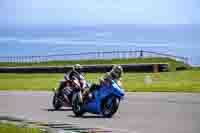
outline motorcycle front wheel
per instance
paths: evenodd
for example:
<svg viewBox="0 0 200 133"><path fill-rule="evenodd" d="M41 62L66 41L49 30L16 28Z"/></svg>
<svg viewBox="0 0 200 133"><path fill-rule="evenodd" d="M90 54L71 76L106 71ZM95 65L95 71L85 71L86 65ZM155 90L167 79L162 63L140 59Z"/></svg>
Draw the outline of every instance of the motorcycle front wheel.
<svg viewBox="0 0 200 133"><path fill-rule="evenodd" d="M105 98L102 102L102 112L103 116L107 118L111 118L117 111L119 106L120 100L119 98L115 96L113 96Z"/></svg>
<svg viewBox="0 0 200 133"><path fill-rule="evenodd" d="M62 103L58 96L58 93L55 92L53 98L53 102L52 103L55 110L59 110L62 106Z"/></svg>
<svg viewBox="0 0 200 133"><path fill-rule="evenodd" d="M75 116L79 117L77 116L81 116L85 113L84 112L82 108L83 105L81 99L81 92L77 92L73 94L72 99L72 108L73 112L75 115Z"/></svg>

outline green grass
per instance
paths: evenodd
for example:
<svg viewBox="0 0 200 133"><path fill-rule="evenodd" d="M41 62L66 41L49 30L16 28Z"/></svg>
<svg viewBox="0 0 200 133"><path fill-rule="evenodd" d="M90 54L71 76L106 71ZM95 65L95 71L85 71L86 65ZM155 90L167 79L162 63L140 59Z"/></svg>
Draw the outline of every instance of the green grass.
<svg viewBox="0 0 200 133"><path fill-rule="evenodd" d="M24 128L20 127L20 128L15 125L11 124L1 124L0 122L0 133L41 133L43 132L39 130L41 129L33 128Z"/></svg>
<svg viewBox="0 0 200 133"><path fill-rule="evenodd" d="M17 89L24 90L49 90L58 86L58 81L63 79L63 74L0 74L0 90L19 90Z"/></svg>
<svg viewBox="0 0 200 133"><path fill-rule="evenodd" d="M196 70L186 70L184 71L169 72L159 73L125 73L123 77L123 87L126 91L153 92L200 92L200 71ZM53 88L58 86L58 81L63 79L63 74L0 74L0 90L50 90ZM98 83L99 78L105 74L99 73L90 73L86 74L86 79L88 79L88 81ZM145 85L144 80L147 75L150 76L153 82L150 84L146 84Z"/></svg>
<svg viewBox="0 0 200 133"><path fill-rule="evenodd" d="M192 70L195 70L200 71L200 67L192 67Z"/></svg>
<svg viewBox="0 0 200 133"><path fill-rule="evenodd" d="M174 59L166 58L134 58L132 59L121 59L103 60L87 60L69 61L53 61L37 63L9 63L3 62L5 63L0 63L0 67L7 66L11 67L22 66L58 66L73 65L78 63L79 64L83 65L100 64L127 64L150 63L169 63L171 68L171 70L175 70L176 67L189 67L189 65L187 65L182 62L173 60Z"/></svg>

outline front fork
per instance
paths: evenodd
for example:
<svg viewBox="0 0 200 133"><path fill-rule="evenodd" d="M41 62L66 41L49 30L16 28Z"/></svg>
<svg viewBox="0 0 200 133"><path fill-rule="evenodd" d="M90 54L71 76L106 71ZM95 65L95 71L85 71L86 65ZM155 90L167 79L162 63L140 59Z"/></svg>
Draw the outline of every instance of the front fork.
<svg viewBox="0 0 200 133"><path fill-rule="evenodd" d="M83 101L82 92L80 90L77 95L78 97L79 102L82 103L83 103Z"/></svg>

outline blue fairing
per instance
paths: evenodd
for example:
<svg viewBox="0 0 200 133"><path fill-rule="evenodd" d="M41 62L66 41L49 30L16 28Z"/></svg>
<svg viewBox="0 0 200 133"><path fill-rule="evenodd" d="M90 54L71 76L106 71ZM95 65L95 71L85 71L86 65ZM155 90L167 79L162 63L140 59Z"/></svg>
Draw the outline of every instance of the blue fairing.
<svg viewBox="0 0 200 133"><path fill-rule="evenodd" d="M119 97L123 97L124 95L124 90L114 81L112 81L112 88L113 94Z"/></svg>
<svg viewBox="0 0 200 133"><path fill-rule="evenodd" d="M124 92L122 88L114 81L112 81L112 85L110 87L106 86L101 86L100 89L99 89L94 92L93 93L93 94L95 98L95 99L89 102L88 104L84 105L84 110L87 112L89 112L97 114L101 113L101 104L102 100L108 96L113 95L114 95L120 98L124 96Z"/></svg>

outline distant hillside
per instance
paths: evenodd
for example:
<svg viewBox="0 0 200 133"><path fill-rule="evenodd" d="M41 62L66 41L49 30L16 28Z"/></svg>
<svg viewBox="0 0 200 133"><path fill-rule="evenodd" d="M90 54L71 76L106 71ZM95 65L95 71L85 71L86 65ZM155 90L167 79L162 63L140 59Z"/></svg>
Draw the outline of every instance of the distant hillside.
<svg viewBox="0 0 200 133"><path fill-rule="evenodd" d="M0 63L0 67L9 67L26 66L61 66L70 65L79 64L84 65L101 64L131 64L148 63L169 63L170 65L170 69L172 70L181 69L190 68L190 66L189 65L184 63L180 61L177 61L173 59L167 58L134 58L130 59L121 59L97 60L85 60L67 61L53 61L37 63L9 63L3 62L5 63Z"/></svg>

